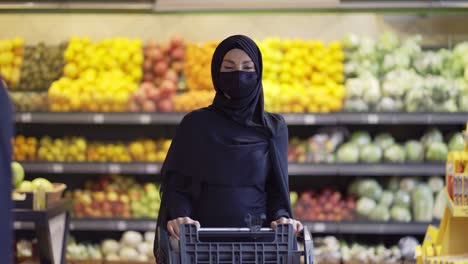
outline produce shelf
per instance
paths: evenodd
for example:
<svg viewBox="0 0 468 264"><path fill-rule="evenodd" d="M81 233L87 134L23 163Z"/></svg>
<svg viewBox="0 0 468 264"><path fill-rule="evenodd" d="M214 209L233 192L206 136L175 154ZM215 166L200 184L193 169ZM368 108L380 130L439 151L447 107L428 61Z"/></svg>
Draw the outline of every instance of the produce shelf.
<svg viewBox="0 0 468 264"><path fill-rule="evenodd" d="M401 164L397 163L383 164L305 164L291 163L289 166L289 176L323 176L328 175L351 176L390 176L394 175L409 176L415 175L422 176L430 176L444 173L445 167L443 163L406 163ZM26 172L33 173L71 174L69 173L84 174L143 174L148 175L159 174L161 169L162 163L110 163L88 162L21 162Z"/></svg>
<svg viewBox="0 0 468 264"><path fill-rule="evenodd" d="M383 124L391 125L404 124L426 125L439 124L464 124L468 118L468 113L463 112L459 113L339 113L317 114L282 114L289 125L344 125L349 124L364 125L368 124L372 125ZM93 124L144 125L178 125L186 113L83 113L64 113L42 112L25 112L23 113L17 113L15 117L16 122L22 124Z"/></svg>
<svg viewBox="0 0 468 264"><path fill-rule="evenodd" d="M26 172L33 173L42 173L65 174L75 173L78 174L121 174L119 173L128 174L144 174L151 175L160 173L162 163L140 163L136 162L128 163L109 163L87 162L20 162Z"/></svg>
<svg viewBox="0 0 468 264"><path fill-rule="evenodd" d="M377 222L376 223L370 222L314 222L302 221L303 224L308 226L313 233L318 234L353 234L398 235L402 235L406 234L411 235L423 235L426 231L428 224L434 224L438 225L438 222L428 223L419 223L415 222L411 223ZM156 219L91 219L72 219L70 225L70 230L77 231L123 231L127 230L148 231L155 231Z"/></svg>

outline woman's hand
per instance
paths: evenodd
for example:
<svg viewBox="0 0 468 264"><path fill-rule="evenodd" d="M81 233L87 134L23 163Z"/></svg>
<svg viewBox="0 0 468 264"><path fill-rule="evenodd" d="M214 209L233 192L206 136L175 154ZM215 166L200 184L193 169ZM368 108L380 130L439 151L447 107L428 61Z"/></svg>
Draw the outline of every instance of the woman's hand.
<svg viewBox="0 0 468 264"><path fill-rule="evenodd" d="M282 224L291 224L293 227L294 231L296 234L297 235L303 230L303 226L302 223L296 220L288 218L282 217L277 220L272 222L271 223L271 228L274 229L275 229L277 225Z"/></svg>
<svg viewBox="0 0 468 264"><path fill-rule="evenodd" d="M179 226L182 224L194 224L198 227L196 228L200 228L200 223L188 217L179 217L181 218L174 219L170 221L167 222L167 229L170 235L174 237L178 240L179 240L179 232L180 234Z"/></svg>

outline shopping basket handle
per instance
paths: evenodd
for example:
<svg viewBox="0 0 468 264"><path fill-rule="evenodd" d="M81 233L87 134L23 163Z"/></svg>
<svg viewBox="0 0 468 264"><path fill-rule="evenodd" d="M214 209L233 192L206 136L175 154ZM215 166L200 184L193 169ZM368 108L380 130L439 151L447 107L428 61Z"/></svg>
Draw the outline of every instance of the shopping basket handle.
<svg viewBox="0 0 468 264"><path fill-rule="evenodd" d="M312 235L307 226L305 226L304 225L303 230L301 233L303 239L304 247L304 264L313 264L313 248L314 250L313 244Z"/></svg>

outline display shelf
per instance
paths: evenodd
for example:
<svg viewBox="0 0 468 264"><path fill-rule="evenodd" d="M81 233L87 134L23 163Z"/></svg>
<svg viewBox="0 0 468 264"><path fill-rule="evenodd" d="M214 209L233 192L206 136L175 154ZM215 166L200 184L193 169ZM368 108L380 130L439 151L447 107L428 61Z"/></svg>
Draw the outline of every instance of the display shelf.
<svg viewBox="0 0 468 264"><path fill-rule="evenodd" d="M409 176L413 175L426 176L430 176L444 173L445 167L443 163L412 163L370 164L306 164L290 163L289 166L289 176L322 176L329 175L352 176L389 176L396 175ZM21 162L24 168L27 173L78 174L143 174L150 175L159 174L161 169L162 163L119 163L79 162Z"/></svg>
<svg viewBox="0 0 468 264"><path fill-rule="evenodd" d="M80 174L143 174L151 175L160 173L162 163L144 163L140 162L124 163L111 163L89 162L21 162L21 164L27 173L42 173L65 174L69 174L73 173Z"/></svg>
<svg viewBox="0 0 468 264"><path fill-rule="evenodd" d="M317 114L282 114L288 125L388 125L408 124L423 125L437 125L464 124L468 118L468 113L461 113L339 113ZM42 112L26 112L16 114L15 121L20 124L87 124L94 125L99 124L103 125L107 124L128 125L178 125L186 113L83 113L64 113Z"/></svg>
<svg viewBox="0 0 468 264"><path fill-rule="evenodd" d="M375 223L371 222L316 222L302 221L303 224L308 226L313 233L318 234L359 234L392 235L406 234L411 235L421 235L425 233L427 226L431 223L395 223L391 222L387 223L383 222L379 222ZM70 230L75 231L123 231L127 230L148 231L154 231L156 226L156 219L72 219L70 225ZM435 222L431 224L439 224Z"/></svg>

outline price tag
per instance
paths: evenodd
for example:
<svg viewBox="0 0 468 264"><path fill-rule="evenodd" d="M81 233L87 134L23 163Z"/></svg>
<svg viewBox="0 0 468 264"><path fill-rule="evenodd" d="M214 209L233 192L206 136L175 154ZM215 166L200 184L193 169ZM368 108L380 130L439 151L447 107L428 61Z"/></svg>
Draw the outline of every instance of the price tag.
<svg viewBox="0 0 468 264"><path fill-rule="evenodd" d="M368 124L377 124L379 121L379 116L375 114L370 114L367 116L367 120Z"/></svg>
<svg viewBox="0 0 468 264"><path fill-rule="evenodd" d="M104 123L105 118L103 114L94 114L93 117L93 122L97 124L101 124Z"/></svg>
<svg viewBox="0 0 468 264"><path fill-rule="evenodd" d="M71 230L75 230L75 224L73 223L69 223L69 229Z"/></svg>
<svg viewBox="0 0 468 264"><path fill-rule="evenodd" d="M139 120L141 124L150 124L151 122L151 115L147 114L142 114L139 116Z"/></svg>
<svg viewBox="0 0 468 264"><path fill-rule="evenodd" d="M55 173L63 173L64 169L62 164L53 164L52 167L52 172Z"/></svg>
<svg viewBox="0 0 468 264"><path fill-rule="evenodd" d="M124 221L118 221L117 224L117 230L122 231L127 230L127 223Z"/></svg>
<svg viewBox="0 0 468 264"><path fill-rule="evenodd" d="M307 114L304 117L304 124L309 125L317 124L316 123L316 119L315 115Z"/></svg>
<svg viewBox="0 0 468 264"><path fill-rule="evenodd" d="M24 113L20 115L20 121L24 123L30 123L32 119L32 117L31 113Z"/></svg>
<svg viewBox="0 0 468 264"><path fill-rule="evenodd" d="M322 223L316 223L311 227L313 227L313 231L316 232L321 232L319 233L325 232L326 228L326 224Z"/></svg>
<svg viewBox="0 0 468 264"><path fill-rule="evenodd" d="M149 174L155 174L159 172L159 166L154 164L150 164L145 167L145 170L148 175Z"/></svg>
<svg viewBox="0 0 468 264"><path fill-rule="evenodd" d="M117 174L121 173L121 166L118 164L110 164L109 167L109 172L112 174Z"/></svg>
<svg viewBox="0 0 468 264"><path fill-rule="evenodd" d="M17 229L18 230L23 228L23 226L22 222L16 221L14 223L14 229Z"/></svg>

